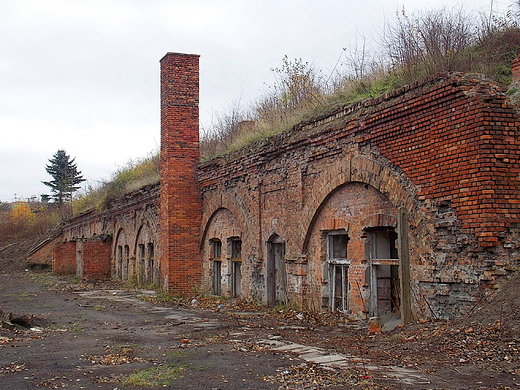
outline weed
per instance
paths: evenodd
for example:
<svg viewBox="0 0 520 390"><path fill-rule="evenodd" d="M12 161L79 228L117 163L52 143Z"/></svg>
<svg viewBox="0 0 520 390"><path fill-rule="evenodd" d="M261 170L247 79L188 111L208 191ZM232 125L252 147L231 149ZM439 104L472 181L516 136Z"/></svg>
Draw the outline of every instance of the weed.
<svg viewBox="0 0 520 390"><path fill-rule="evenodd" d="M86 329L82 326L81 326L77 323L72 323L70 326L70 331L77 332L82 332Z"/></svg>
<svg viewBox="0 0 520 390"><path fill-rule="evenodd" d="M122 381L122 386L149 387L165 387L170 385L175 379L182 377L181 373L188 367L184 364L180 365L170 364L165 365L156 366L134 372Z"/></svg>
<svg viewBox="0 0 520 390"><path fill-rule="evenodd" d="M167 351L165 354L165 355L176 358L182 358L187 356L186 352L178 350L173 350L175 351Z"/></svg>
<svg viewBox="0 0 520 390"><path fill-rule="evenodd" d="M111 181L104 182L97 188L90 186L85 193L78 196L74 201L72 207L74 216L91 208L96 208L99 212L107 209L112 201L122 196L123 194L131 192L144 186L154 184L159 182L159 152L152 152L145 158L134 160L130 160L126 165L119 168L114 174Z"/></svg>
<svg viewBox="0 0 520 390"><path fill-rule="evenodd" d="M29 301L33 299L33 298L37 295L33 293L29 293L25 291L17 291L17 292L9 294L7 296L16 298L19 301Z"/></svg>

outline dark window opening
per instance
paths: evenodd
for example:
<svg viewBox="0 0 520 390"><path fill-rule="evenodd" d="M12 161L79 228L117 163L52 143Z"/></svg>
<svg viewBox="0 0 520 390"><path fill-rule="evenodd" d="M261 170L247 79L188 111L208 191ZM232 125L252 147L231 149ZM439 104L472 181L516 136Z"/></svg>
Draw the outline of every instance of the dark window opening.
<svg viewBox="0 0 520 390"><path fill-rule="evenodd" d="M210 257L212 261L212 268L213 273L212 286L213 294L218 296L222 295L222 264L221 260L222 248L222 242L218 239L211 239L210 242Z"/></svg>
<svg viewBox="0 0 520 390"><path fill-rule="evenodd" d="M400 314L400 293L399 270L398 265L379 265L375 267L377 290L377 312L379 316L388 313L395 313Z"/></svg>
<svg viewBox="0 0 520 390"><path fill-rule="evenodd" d="M370 261L370 315L379 317L389 313L394 313L400 315L400 291L399 264L398 253L396 244L397 238L397 234L392 227L379 227L367 230L367 248Z"/></svg>
<svg viewBox="0 0 520 390"><path fill-rule="evenodd" d="M129 246L125 244L124 248L123 267L123 280L128 280L130 276L131 272L130 271L130 255Z"/></svg>
<svg viewBox="0 0 520 390"><path fill-rule="evenodd" d="M137 270L138 282L140 283L144 283L145 281L145 245L143 244L138 244L137 263Z"/></svg>
<svg viewBox="0 0 520 390"><path fill-rule="evenodd" d="M149 283L153 283L154 281L154 244L152 243L148 243L147 246L147 261L146 274L146 278Z"/></svg>
<svg viewBox="0 0 520 390"><path fill-rule="evenodd" d="M237 259L235 260L241 259L241 248L242 244L241 240L237 239L232 239L231 242L231 257L233 260Z"/></svg>
<svg viewBox="0 0 520 390"><path fill-rule="evenodd" d="M220 259L221 255L222 245L221 241L217 239L213 239L215 240L211 240L210 244L211 246L211 258L214 259Z"/></svg>
<svg viewBox="0 0 520 390"><path fill-rule="evenodd" d="M221 265L222 265L221 261L213 261L213 294L218 296L222 295L221 278Z"/></svg>
<svg viewBox="0 0 520 390"><path fill-rule="evenodd" d="M242 245L242 241L237 238L232 238L229 242L230 247L231 259L231 286L232 294L235 298L241 296L242 292L241 286L242 282L241 265L241 261L242 255L241 256Z"/></svg>
<svg viewBox="0 0 520 390"><path fill-rule="evenodd" d="M117 278L121 280L123 275L123 249L121 245L118 245L116 251L116 270Z"/></svg>
<svg viewBox="0 0 520 390"><path fill-rule="evenodd" d="M369 232L371 239L371 259L398 259L398 254L396 246L397 234L394 230L374 230Z"/></svg>
<svg viewBox="0 0 520 390"><path fill-rule="evenodd" d="M349 239L347 233L330 233L328 237L329 237L328 241L329 249L329 260L336 259L347 259L347 247Z"/></svg>
<svg viewBox="0 0 520 390"><path fill-rule="evenodd" d="M328 256L327 257L329 278L328 282L329 286L329 307L334 311L346 312L348 309L348 295L349 291L348 276L348 271L349 263L347 259L349 237L345 230L340 230L327 233Z"/></svg>
<svg viewBox="0 0 520 390"><path fill-rule="evenodd" d="M232 292L234 297L240 297L242 293L241 286L242 282L241 267L241 262L239 261L234 261L232 267Z"/></svg>

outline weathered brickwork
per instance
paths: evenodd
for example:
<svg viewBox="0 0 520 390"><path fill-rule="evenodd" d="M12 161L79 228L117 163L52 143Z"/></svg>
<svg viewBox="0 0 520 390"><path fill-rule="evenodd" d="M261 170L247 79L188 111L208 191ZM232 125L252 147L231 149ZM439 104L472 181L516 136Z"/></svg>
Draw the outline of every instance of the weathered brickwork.
<svg viewBox="0 0 520 390"><path fill-rule="evenodd" d="M82 259L82 278L88 280L100 280L107 279L111 276L110 257L111 251L110 240L103 241L103 237L99 239L93 239L83 242L81 255Z"/></svg>
<svg viewBox="0 0 520 390"><path fill-rule="evenodd" d="M215 211L224 208L230 212L242 234L243 258L249 262L243 266L242 280L255 298L266 301L268 239L275 233L283 239L287 297L294 302L313 307L331 304L331 262L327 260L327 234L344 231L348 237L346 268L348 310L354 316L377 312L378 302L372 299L378 287L371 284L394 283L397 291L399 280L384 280L384 268L400 267L398 259L370 259L369 240L381 231L397 231L397 209L404 208L410 217L407 238L411 264L411 296L407 298L416 316L452 317L470 308L485 290L499 285L496 279L517 267L518 223L520 219L518 113L495 84L483 78L453 74L433 77L376 99L345 108L325 117L301 125L292 134L283 134L253 148L202 165L199 172L203 202L203 230L212 225ZM205 246L211 237L204 233L201 245Z"/></svg>
<svg viewBox="0 0 520 390"><path fill-rule="evenodd" d="M49 232L42 242L37 245L33 248L30 251L27 255L27 262L29 267L36 268L41 268L43 269L52 267L54 248L61 240L61 229L57 229Z"/></svg>
<svg viewBox="0 0 520 390"><path fill-rule="evenodd" d="M53 246L53 250L52 269L55 273L60 275L75 274L77 269L76 262L76 242L72 242L63 242Z"/></svg>
<svg viewBox="0 0 520 390"><path fill-rule="evenodd" d="M200 287L201 279L201 259L198 244L198 236L201 217L201 201L196 171L196 167L200 159L198 122L199 76L199 55L168 53L161 61L161 150L160 154L161 168L160 229L161 249L161 267L162 285L173 294L195 294Z"/></svg>
<svg viewBox="0 0 520 390"><path fill-rule="evenodd" d="M452 318L471 309L482 296L500 286L503 278L518 269L520 257L520 150L518 109L492 81L478 76L457 74L437 75L371 100L345 107L295 127L292 131L252 144L236 152L198 165L198 55L168 53L161 61L161 184L120 198L104 215L93 211L73 220L64 228L64 243L56 246L53 265L56 271L74 264L80 277L105 277L109 274L123 280L135 279L140 283L157 282L170 293L188 295L199 292L256 299L269 304L286 303L312 310L338 310L355 319L394 314L406 321L413 317ZM513 75L520 79L520 59L513 64Z"/></svg>
<svg viewBox="0 0 520 390"><path fill-rule="evenodd" d="M53 272L61 273L60 269L65 268L60 264L65 260L68 273L73 273L84 279L104 279L108 277L113 277L125 281L135 281L147 284L160 282L160 262L156 260L156 253L160 251L159 238L159 184L144 187L121 198L109 204L106 212L101 214L96 211L92 210L77 217L64 226L62 237L63 243L57 245L58 253L54 253ZM74 247L74 251L67 249L64 255L60 255L59 251L62 246L66 248Z"/></svg>

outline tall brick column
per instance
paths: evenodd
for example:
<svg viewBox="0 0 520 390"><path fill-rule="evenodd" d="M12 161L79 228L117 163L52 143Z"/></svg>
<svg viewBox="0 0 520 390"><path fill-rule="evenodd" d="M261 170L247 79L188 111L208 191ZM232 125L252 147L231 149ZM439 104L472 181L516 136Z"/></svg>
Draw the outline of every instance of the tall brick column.
<svg viewBox="0 0 520 390"><path fill-rule="evenodd" d="M512 63L512 82L516 84L520 84L520 55L518 55L518 56Z"/></svg>
<svg viewBox="0 0 520 390"><path fill-rule="evenodd" d="M200 159L198 123L199 115L199 55L168 53L161 59L161 149L160 153L161 173L160 217L161 261L161 277L163 286L170 294L192 295L200 285L202 270L201 256L199 250L199 228L201 221L201 201L196 169Z"/></svg>

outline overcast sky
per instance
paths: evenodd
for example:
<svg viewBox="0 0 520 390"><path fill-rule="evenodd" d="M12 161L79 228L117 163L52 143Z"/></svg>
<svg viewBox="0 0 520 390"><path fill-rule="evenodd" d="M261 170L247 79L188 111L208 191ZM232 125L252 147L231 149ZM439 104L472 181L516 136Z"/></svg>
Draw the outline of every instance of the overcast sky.
<svg viewBox="0 0 520 390"><path fill-rule="evenodd" d="M239 98L244 107L275 82L270 68L280 66L284 54L290 59L301 58L326 73L332 71L344 47L352 46L360 34L371 39L381 27L403 7L409 12L456 5L461 2L436 0L254 0L171 0L167 1L141 0L0 0L0 201L11 201L50 192L40 181L51 179L44 168L57 149L64 149L77 163L85 178L92 184L111 177L112 173L131 159L141 158L158 149L160 142L159 91L159 60L168 52L200 54L200 113L202 126L209 127L214 112L222 112ZM465 9L489 12L490 8L506 10L513 0L473 0L465 2Z"/></svg>

